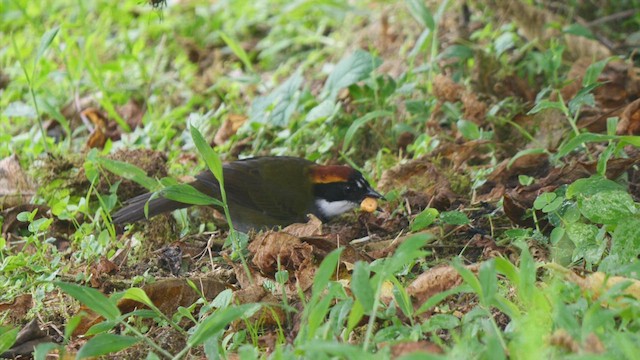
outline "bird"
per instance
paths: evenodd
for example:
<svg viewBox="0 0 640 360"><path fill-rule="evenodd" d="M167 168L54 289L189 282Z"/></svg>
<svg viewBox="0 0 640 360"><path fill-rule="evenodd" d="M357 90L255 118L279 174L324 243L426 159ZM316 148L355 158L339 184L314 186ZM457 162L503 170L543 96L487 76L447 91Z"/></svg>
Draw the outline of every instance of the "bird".
<svg viewBox="0 0 640 360"><path fill-rule="evenodd" d="M373 189L362 173L349 166L341 165L320 165L303 158L286 156L266 156L248 158L223 164L223 179L231 221L235 230L243 232L266 230L307 221L307 214L313 214L324 222L354 208L367 198L384 199L382 195ZM153 193L149 192L132 198L124 203L124 207L113 214L112 221L116 224L125 224L145 220L145 207L148 202L148 218L192 205L164 198L161 191L160 196L152 198ZM210 170L206 170L195 176L195 180L188 184L205 194L216 199L221 200L220 185Z"/></svg>

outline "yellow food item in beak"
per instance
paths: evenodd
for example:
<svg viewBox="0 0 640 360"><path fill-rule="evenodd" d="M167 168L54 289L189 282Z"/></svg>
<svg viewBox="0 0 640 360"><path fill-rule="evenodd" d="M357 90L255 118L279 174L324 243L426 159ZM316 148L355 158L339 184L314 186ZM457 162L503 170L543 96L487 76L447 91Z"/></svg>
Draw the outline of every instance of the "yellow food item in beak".
<svg viewBox="0 0 640 360"><path fill-rule="evenodd" d="M377 199L370 197L366 197L361 203L361 210L365 211L370 213L375 211L377 208Z"/></svg>

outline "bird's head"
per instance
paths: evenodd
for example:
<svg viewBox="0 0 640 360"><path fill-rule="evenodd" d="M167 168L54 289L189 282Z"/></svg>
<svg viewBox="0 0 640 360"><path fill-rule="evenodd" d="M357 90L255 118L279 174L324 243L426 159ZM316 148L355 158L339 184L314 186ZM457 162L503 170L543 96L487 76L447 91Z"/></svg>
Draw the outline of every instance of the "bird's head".
<svg viewBox="0 0 640 360"><path fill-rule="evenodd" d="M310 172L315 198L315 204L323 215L327 218L339 215L352 209L359 204L366 198L383 198L383 196L373 189L360 172L348 166L330 165L328 166L316 165L311 168Z"/></svg>

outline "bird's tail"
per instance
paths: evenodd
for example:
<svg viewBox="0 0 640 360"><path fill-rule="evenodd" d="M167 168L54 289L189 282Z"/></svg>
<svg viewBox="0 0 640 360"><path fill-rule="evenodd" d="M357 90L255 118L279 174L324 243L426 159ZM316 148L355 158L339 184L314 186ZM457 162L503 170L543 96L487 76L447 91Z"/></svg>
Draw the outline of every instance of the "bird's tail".
<svg viewBox="0 0 640 360"><path fill-rule="evenodd" d="M122 224L131 223L163 213L191 206L188 204L159 197L149 200L153 193L147 193L135 197L129 200L125 204L125 206L112 215L112 219L115 224ZM148 201L148 215L146 218L144 209Z"/></svg>

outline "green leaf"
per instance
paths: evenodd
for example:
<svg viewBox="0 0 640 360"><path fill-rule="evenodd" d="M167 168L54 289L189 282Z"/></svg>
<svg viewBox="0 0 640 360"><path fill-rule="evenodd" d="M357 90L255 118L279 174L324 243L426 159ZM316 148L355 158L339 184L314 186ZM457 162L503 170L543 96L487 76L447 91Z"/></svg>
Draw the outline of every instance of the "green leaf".
<svg viewBox="0 0 640 360"><path fill-rule="evenodd" d="M479 272L478 278L482 291L483 297L481 297L481 302L486 306L492 306L497 292L497 281L496 266L495 261L489 260L482 263L480 267Z"/></svg>
<svg viewBox="0 0 640 360"><path fill-rule="evenodd" d="M596 83L605 66L610 62L612 58L608 58L601 60L591 64L587 69L583 78L583 87L587 87L592 85Z"/></svg>
<svg viewBox="0 0 640 360"><path fill-rule="evenodd" d="M155 306L151 300L147 295L143 289L139 288L129 288L124 292L123 299L128 299L139 302L151 308L155 308Z"/></svg>
<svg viewBox="0 0 640 360"><path fill-rule="evenodd" d="M353 305L347 321L347 329L346 334L349 335L353 330L360 322L364 316L365 312L363 305L357 300L356 300Z"/></svg>
<svg viewBox="0 0 640 360"><path fill-rule="evenodd" d="M351 142L355 134L360 127L366 123L372 120L380 117L391 116L394 114L388 111L387 111L374 111L367 114L355 120L350 126L346 132L343 144L343 153L348 149Z"/></svg>
<svg viewBox="0 0 640 360"><path fill-rule="evenodd" d="M580 196L578 199L578 207L582 215L594 223L601 224L615 225L632 215L637 213L634 201L630 194L624 191L615 190L613 191L605 191L599 192L590 196Z"/></svg>
<svg viewBox="0 0 640 360"><path fill-rule="evenodd" d="M371 354L354 345L340 343L335 341L327 341L316 339L303 344L296 348L304 352L306 356L302 358L314 359L312 358L326 358L323 356L318 356L322 354L331 355L331 358L352 359L365 359L371 356Z"/></svg>
<svg viewBox="0 0 640 360"><path fill-rule="evenodd" d="M245 68L251 72L254 72L250 59L248 55L239 43L232 38L221 31L219 31L218 34L231 50L241 61L244 64Z"/></svg>
<svg viewBox="0 0 640 360"><path fill-rule="evenodd" d="M315 275L312 287L312 291L313 297L318 297L327 287L330 279L336 270L343 248L338 248L327 255L318 268Z"/></svg>
<svg viewBox="0 0 640 360"><path fill-rule="evenodd" d="M602 142L612 140L616 138L616 136L605 135L601 134L587 133L583 133L576 136L565 143L558 149L557 156L559 157L563 157L576 149L581 146L585 143L594 142Z"/></svg>
<svg viewBox="0 0 640 360"><path fill-rule="evenodd" d="M588 28L581 24L575 23L567 26L563 29L563 33L570 34L583 37L594 40L597 40L593 34Z"/></svg>
<svg viewBox="0 0 640 360"><path fill-rule="evenodd" d="M39 45L37 50L35 63L38 63L41 58L44 54L44 53L54 40L60 29L59 27L55 27L45 32L45 33L42 37Z"/></svg>
<svg viewBox="0 0 640 360"><path fill-rule="evenodd" d="M210 315L198 325L193 333L187 341L187 344L192 347L199 345L209 338L216 335L232 322L240 318L246 318L251 316L261 308L261 304L245 304L237 306L224 308L217 311Z"/></svg>
<svg viewBox="0 0 640 360"><path fill-rule="evenodd" d="M88 341L78 352L75 359L80 359L105 355L114 353L127 348L137 343L142 340L133 337L113 334L103 333L95 336Z"/></svg>
<svg viewBox="0 0 640 360"><path fill-rule="evenodd" d="M566 196L568 199L572 199L578 196L591 196L600 192L609 191L625 191L625 188L621 185L600 175L595 174L588 178L579 179L569 185L566 192Z"/></svg>
<svg viewBox="0 0 640 360"><path fill-rule="evenodd" d="M19 329L17 328L13 328L2 326L0 326L0 354L8 350L12 347L16 340Z"/></svg>
<svg viewBox="0 0 640 360"><path fill-rule="evenodd" d="M451 330L459 326L460 326L460 319L459 319L453 315L447 314L435 314L430 316L426 322L422 326L422 332L432 332L440 330Z"/></svg>
<svg viewBox="0 0 640 360"><path fill-rule="evenodd" d="M599 230L598 227L592 224L577 223L567 224L566 231L567 235L574 244L576 248L575 248L573 256L574 261L583 258L588 262L592 264L599 262L604 251L606 243L602 241L599 242L597 238Z"/></svg>
<svg viewBox="0 0 640 360"><path fill-rule="evenodd" d="M640 219L636 217L621 219L613 234L610 254L618 256L618 258L621 264L626 264L630 262L637 261L637 259L640 254Z"/></svg>
<svg viewBox="0 0 640 360"><path fill-rule="evenodd" d="M415 232L415 231L419 231L424 229L431 225L435 220L439 214L438 210L431 208L426 208L421 213L416 216L411 224L411 230Z"/></svg>
<svg viewBox="0 0 640 360"><path fill-rule="evenodd" d="M291 118L298 106L299 100L298 92L304 80L299 70L278 87L265 96L259 97L253 101L249 115L249 123L269 124L278 127L284 127L288 126Z"/></svg>
<svg viewBox="0 0 640 360"><path fill-rule="evenodd" d="M457 125L458 129L462 135L466 140L476 140L481 138L481 133L478 125L470 121L461 119L457 121Z"/></svg>
<svg viewBox="0 0 640 360"><path fill-rule="evenodd" d="M48 342L50 343L41 343L35 346L33 354L33 360L46 360L50 352L55 349L61 350L62 346L63 345L57 345L59 344Z"/></svg>
<svg viewBox="0 0 640 360"><path fill-rule="evenodd" d="M467 216L463 213L459 211L447 211L440 213L440 220L444 223L452 225L465 225L471 223Z"/></svg>
<svg viewBox="0 0 640 360"><path fill-rule="evenodd" d="M352 55L340 61L329 76L325 84L321 97L323 99L335 100L340 90L367 78L371 73L375 69L383 62L380 59L363 50L356 50Z"/></svg>
<svg viewBox="0 0 640 360"><path fill-rule="evenodd" d="M405 2L409 9L410 13L420 24L433 31L435 28L435 22L432 14L430 10L426 6L424 1L418 0L406 0Z"/></svg>
<svg viewBox="0 0 640 360"><path fill-rule="evenodd" d="M210 205L223 206L222 202L203 193L202 193L189 184L177 184L165 188L160 191L161 196L167 199L177 201L188 204L199 205Z"/></svg>
<svg viewBox="0 0 640 360"><path fill-rule="evenodd" d="M548 153L547 149L541 148L535 148L531 149L527 149L519 151L510 159L507 165L507 168L510 168L517 159L523 156L533 154L537 154Z"/></svg>
<svg viewBox="0 0 640 360"><path fill-rule="evenodd" d="M369 314L373 308L374 300L374 291L370 282L370 271L369 264L365 262L359 261L355 263L355 265L351 280L351 289L356 298L361 304L366 314Z"/></svg>
<svg viewBox="0 0 640 360"><path fill-rule="evenodd" d="M218 155L211 147L206 141L202 135L199 131L195 126L191 125L190 130L192 138L199 152L204 159L207 166L221 186L224 187L223 168L222 162Z"/></svg>
<svg viewBox="0 0 640 360"><path fill-rule="evenodd" d="M115 320L121 315L118 307L103 294L96 289L80 286L75 284L60 282L54 282L60 289L108 320Z"/></svg>
<svg viewBox="0 0 640 360"><path fill-rule="evenodd" d="M158 183L155 179L148 177L144 170L141 169L134 165L124 162L100 157L96 157L96 161L100 166L117 175L126 179L131 180L151 191L158 189Z"/></svg>
<svg viewBox="0 0 640 360"><path fill-rule="evenodd" d="M531 114L535 114L541 111L549 109L554 109L562 111L564 113L566 109L564 105L560 102L556 101L543 100L539 102L526 114L530 115Z"/></svg>

